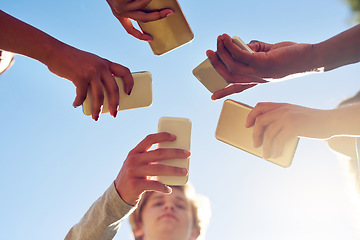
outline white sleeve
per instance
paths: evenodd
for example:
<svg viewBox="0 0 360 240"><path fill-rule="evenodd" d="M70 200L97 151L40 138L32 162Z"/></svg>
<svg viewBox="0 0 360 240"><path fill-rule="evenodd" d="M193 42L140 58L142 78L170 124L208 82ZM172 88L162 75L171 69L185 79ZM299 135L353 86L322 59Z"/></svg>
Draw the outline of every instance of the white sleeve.
<svg viewBox="0 0 360 240"><path fill-rule="evenodd" d="M123 219L130 215L135 208L134 206L129 205L123 201L117 192L114 183L113 183L98 200L93 203L93 204L83 217L77 224L72 227L66 236L64 240L108 240L113 239L119 228Z"/></svg>

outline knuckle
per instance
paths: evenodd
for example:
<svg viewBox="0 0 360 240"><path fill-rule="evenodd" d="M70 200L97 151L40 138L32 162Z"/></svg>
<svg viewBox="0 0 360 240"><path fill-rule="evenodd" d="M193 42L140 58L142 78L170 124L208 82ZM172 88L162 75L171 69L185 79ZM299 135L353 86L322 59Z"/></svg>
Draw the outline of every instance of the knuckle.
<svg viewBox="0 0 360 240"><path fill-rule="evenodd" d="M157 148L159 149L154 150L155 155L160 158L167 156L166 155L167 150L165 149Z"/></svg>
<svg viewBox="0 0 360 240"><path fill-rule="evenodd" d="M153 141L155 138L155 134L150 134L146 136L144 140L147 141Z"/></svg>

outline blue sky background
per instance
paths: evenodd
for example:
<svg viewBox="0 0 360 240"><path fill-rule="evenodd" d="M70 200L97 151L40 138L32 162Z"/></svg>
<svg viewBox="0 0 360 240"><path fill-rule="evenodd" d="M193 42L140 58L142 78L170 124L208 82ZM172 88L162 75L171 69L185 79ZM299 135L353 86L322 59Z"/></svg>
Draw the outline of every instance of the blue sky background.
<svg viewBox="0 0 360 240"><path fill-rule="evenodd" d="M301 138L292 166L286 170L216 140L214 134L223 100L210 101L210 93L192 76L192 69L205 59L205 50L216 48L216 39L219 34L239 35L246 43L253 39L272 43L286 41L317 43L353 26L350 8L343 0L312 0L294 1L278 0L240 1L236 0L218 1L179 1L195 35L193 42L160 57L153 54L148 43L139 41L126 34L119 22L112 15L106 1L64 0L43 1L3 0L0 9L73 46L96 54L129 67L133 71L151 71L153 78L153 103L151 107L120 112L115 120L106 113L97 123L83 114L81 108L75 109L71 105L75 96L75 88L72 83L54 75L40 62L21 56L16 56L14 67L0 76L0 193L0 239L63 239L68 231L113 181L129 151L148 134L156 132L159 118L163 116L186 117L193 122L190 167L190 180L200 193L209 197L212 205L212 216L206 240L228 239L267 240L308 239L358 239L360 232L360 218L359 197L353 188L344 160L339 160L323 141ZM326 109L333 108L342 100L355 94L360 88L359 80L360 72L359 63L321 74L315 74L283 82L262 85L229 98L254 106L259 101L287 102L315 108ZM126 220L115 239L131 239L130 228Z"/></svg>

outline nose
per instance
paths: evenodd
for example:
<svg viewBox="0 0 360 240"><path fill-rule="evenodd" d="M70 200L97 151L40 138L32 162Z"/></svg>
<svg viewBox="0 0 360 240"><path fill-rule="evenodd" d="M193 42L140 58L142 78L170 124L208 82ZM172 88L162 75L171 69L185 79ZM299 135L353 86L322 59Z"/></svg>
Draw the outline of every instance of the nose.
<svg viewBox="0 0 360 240"><path fill-rule="evenodd" d="M164 205L165 210L173 210L171 211L175 210L175 206L173 202L171 201L166 201L166 203Z"/></svg>

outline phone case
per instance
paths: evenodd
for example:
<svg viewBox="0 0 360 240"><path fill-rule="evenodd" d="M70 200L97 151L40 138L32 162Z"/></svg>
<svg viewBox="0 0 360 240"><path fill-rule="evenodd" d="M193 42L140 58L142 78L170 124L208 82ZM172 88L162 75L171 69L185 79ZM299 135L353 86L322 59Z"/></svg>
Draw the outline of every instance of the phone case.
<svg viewBox="0 0 360 240"><path fill-rule="evenodd" d="M209 59L208 58L204 61L194 69L193 70L193 75L212 93L213 93L224 88L228 86L229 84L213 67L211 64ZM246 50L252 53L253 51L237 36L232 37L234 43L241 48L241 49Z"/></svg>
<svg viewBox="0 0 360 240"><path fill-rule="evenodd" d="M159 20L150 22L138 22L139 25L143 32L148 34L152 36L153 40L149 43L151 48L155 55L160 55L164 54L189 42L195 37L177 0L153 0L143 9L148 11L153 10L163 9L167 8L172 9L174 14Z"/></svg>
<svg viewBox="0 0 360 240"><path fill-rule="evenodd" d="M186 118L167 117L163 117L159 119L158 128L158 132L168 132L173 134L177 137L175 141L171 142L163 142L158 144L158 148L175 148L184 149L190 152L191 130L191 121ZM188 175L186 176L158 176L157 180L167 185L185 185L188 180ZM173 159L162 161L161 160L161 164L185 168L189 169L189 158L185 159L187 160L181 159Z"/></svg>
<svg viewBox="0 0 360 240"><path fill-rule="evenodd" d="M152 77L150 72L137 72L132 74L134 81L134 85L130 95L127 95L124 90L123 83L122 79L119 77L115 77L115 79L119 88L119 111L124 110L145 107L149 107L152 103ZM85 115L92 115L92 110L91 112L92 106L93 98L92 94L90 90L88 90L87 96L83 104L83 111ZM105 113L109 112L109 108L108 95L104 88L104 99L102 111L101 113Z"/></svg>
<svg viewBox="0 0 360 240"><path fill-rule="evenodd" d="M263 154L262 150L262 146L255 148L253 145L253 127L249 128L245 128L246 119L252 107L229 99L224 101L223 105L217 126L215 135L217 139L261 158L262 158ZM298 144L299 138L294 139L294 140L287 142L285 146L282 154L280 157L267 159L271 162L283 167L289 167L291 164Z"/></svg>

